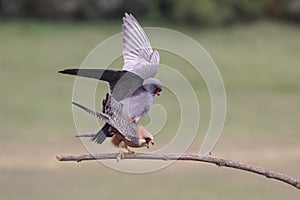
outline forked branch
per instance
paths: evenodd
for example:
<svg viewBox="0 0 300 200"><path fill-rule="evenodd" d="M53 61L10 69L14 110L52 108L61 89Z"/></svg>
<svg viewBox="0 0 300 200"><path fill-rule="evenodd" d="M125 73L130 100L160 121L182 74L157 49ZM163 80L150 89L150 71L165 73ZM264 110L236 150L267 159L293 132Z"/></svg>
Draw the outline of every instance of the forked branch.
<svg viewBox="0 0 300 200"><path fill-rule="evenodd" d="M279 181L284 182L297 188L300 189L300 180L293 178L282 173L279 173L275 171L266 169L256 166L234 161L216 157L210 156L202 156L198 154L188 154L190 153L183 154L179 154L149 153L136 153L132 154L125 154L125 159L137 159L160 160L166 160L164 161L173 160L196 161L210 163L215 164L220 167L227 167L246 171L264 176L268 178L275 179ZM60 161L74 161L79 162L89 160L98 160L115 159L119 155L115 153L106 153L104 154L97 154L93 155L89 154L83 155L57 155L56 158Z"/></svg>

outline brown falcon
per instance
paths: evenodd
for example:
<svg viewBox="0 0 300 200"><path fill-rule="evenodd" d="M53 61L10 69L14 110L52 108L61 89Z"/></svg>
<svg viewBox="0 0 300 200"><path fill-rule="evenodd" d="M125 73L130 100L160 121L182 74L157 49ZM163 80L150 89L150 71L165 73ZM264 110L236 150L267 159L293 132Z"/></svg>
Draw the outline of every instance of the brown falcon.
<svg viewBox="0 0 300 200"><path fill-rule="evenodd" d="M117 158L118 160L124 158L124 153L121 148L127 149L128 153L135 153L127 147L132 147L136 148L141 147L145 147L149 148L150 142L153 146L154 143L153 136L143 127L123 117L122 112L122 107L123 105L117 102L107 94L106 98L103 102L103 107L102 111L109 116L107 117L100 113L94 111L88 108L77 103L73 102L73 104L86 111L96 117L106 122L104 130L102 127L102 131L105 133L105 137L112 137L111 141L115 146L119 148L119 154Z"/></svg>

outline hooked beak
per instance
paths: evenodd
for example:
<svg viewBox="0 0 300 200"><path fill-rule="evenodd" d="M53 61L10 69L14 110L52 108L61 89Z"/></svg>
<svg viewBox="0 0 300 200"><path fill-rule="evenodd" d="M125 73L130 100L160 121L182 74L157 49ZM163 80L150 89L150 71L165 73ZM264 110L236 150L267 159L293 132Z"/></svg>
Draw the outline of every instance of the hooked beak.
<svg viewBox="0 0 300 200"><path fill-rule="evenodd" d="M146 146L149 150L150 141L152 145L154 145L155 144L153 140L149 141L147 144L146 142Z"/></svg>

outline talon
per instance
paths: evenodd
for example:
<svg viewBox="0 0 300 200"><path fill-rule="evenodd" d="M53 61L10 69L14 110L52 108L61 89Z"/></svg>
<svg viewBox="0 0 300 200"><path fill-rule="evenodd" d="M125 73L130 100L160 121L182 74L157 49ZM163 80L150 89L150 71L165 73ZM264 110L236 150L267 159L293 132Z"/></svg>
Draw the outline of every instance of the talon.
<svg viewBox="0 0 300 200"><path fill-rule="evenodd" d="M119 150L119 153L117 157L117 162L121 160L124 160L125 155L123 151L121 150Z"/></svg>

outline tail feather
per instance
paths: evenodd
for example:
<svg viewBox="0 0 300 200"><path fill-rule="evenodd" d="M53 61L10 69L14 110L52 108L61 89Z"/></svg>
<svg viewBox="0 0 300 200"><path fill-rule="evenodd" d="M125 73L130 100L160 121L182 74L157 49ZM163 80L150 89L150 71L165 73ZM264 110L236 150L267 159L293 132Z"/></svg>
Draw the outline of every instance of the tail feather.
<svg viewBox="0 0 300 200"><path fill-rule="evenodd" d="M82 135L78 135L78 137L92 137L91 140L92 141L99 144L103 143L103 142L106 138L107 137L112 137L113 135L113 134L110 128L112 126L107 123L105 123L101 130L99 130L96 134ZM89 113L94 116L107 122L108 120L108 118L101 114L97 112L90 110L90 109L79 104L74 102L71 102L75 105Z"/></svg>
<svg viewBox="0 0 300 200"><path fill-rule="evenodd" d="M95 136L92 137L91 141L95 142L95 143L99 144L103 143L103 142L106 138L107 137L112 137L113 133L110 132L110 125L107 123L105 123L105 124L100 131L97 132Z"/></svg>

